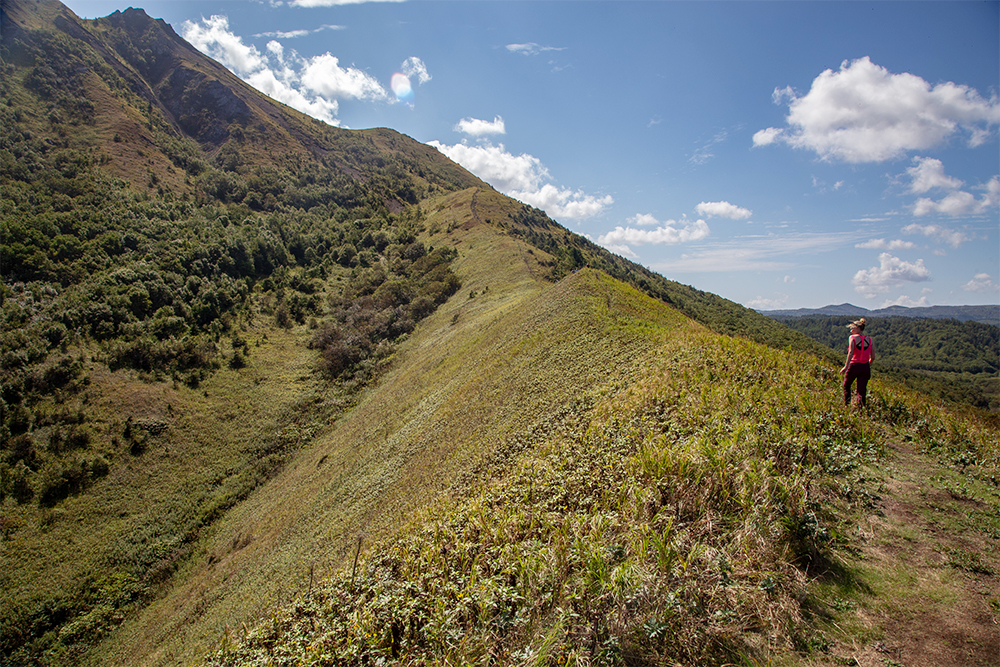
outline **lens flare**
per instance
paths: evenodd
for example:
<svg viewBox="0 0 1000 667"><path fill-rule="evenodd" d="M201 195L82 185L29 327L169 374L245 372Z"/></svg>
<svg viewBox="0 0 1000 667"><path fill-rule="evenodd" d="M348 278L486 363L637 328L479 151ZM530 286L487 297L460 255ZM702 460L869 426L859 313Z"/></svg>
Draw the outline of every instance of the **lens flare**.
<svg viewBox="0 0 1000 667"><path fill-rule="evenodd" d="M391 80L391 88L396 96L397 100L409 106L413 106L414 94L409 78L405 75L397 72L392 75Z"/></svg>

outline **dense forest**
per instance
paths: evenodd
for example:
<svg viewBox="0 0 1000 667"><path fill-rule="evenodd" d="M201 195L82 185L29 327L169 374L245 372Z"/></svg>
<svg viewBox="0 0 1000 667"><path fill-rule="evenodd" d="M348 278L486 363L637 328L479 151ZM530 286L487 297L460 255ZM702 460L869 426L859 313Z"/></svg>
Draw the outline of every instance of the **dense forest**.
<svg viewBox="0 0 1000 667"><path fill-rule="evenodd" d="M422 213L412 201L414 184L391 163L364 184L309 164L298 170L244 165L229 152L220 152L213 165L197 159L181 161L194 191L175 194L160 187L154 174L139 189L100 170L105 155L75 148L69 138L56 141L31 131L41 120L9 104L0 108L0 262L4 268L0 303L3 421L2 495L51 504L107 472L105 457L87 452L92 435L85 409L67 410L63 403L89 383L82 371L84 353L99 358L111 369L127 368L194 386L223 363L238 365L249 349L239 335L239 324L251 316L251 301L282 325L310 322L324 332L325 369L340 379L362 365L365 378L373 373L369 357L386 357L392 343L459 288L459 280L447 267L455 254L426 248L416 238ZM379 327L354 325L349 354L332 365L329 340L335 339L352 304L357 318L366 319L366 307L379 315ZM61 95L49 101L47 122L57 130L87 125L89 115L65 104ZM39 65L28 74L29 84L48 72ZM54 87L37 85L40 98L49 100ZM222 359L220 341L234 352ZM397 215L386 204L403 201Z"/></svg>
<svg viewBox="0 0 1000 667"><path fill-rule="evenodd" d="M870 319L865 332L874 339L876 352L876 369L898 372L906 382L933 395L995 411L1000 410L1000 328L981 322L919 318L889 317ZM802 317L783 319L783 323L846 356L848 334L844 317Z"/></svg>

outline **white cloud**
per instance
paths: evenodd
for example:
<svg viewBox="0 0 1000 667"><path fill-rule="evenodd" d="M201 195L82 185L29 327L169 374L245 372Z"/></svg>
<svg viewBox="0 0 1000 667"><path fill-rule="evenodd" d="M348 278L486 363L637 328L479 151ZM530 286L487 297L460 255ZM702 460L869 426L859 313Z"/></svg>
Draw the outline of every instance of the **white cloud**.
<svg viewBox="0 0 1000 667"><path fill-rule="evenodd" d="M909 193L920 194L925 193L933 189L955 190L959 188L965 183L961 180L945 175L943 164L939 159L914 157L913 162L915 166L908 168L907 173L913 178L909 189Z"/></svg>
<svg viewBox="0 0 1000 667"><path fill-rule="evenodd" d="M958 217L984 214L1000 205L1000 177L994 176L986 185L977 188L985 191L983 196L979 198L969 192L962 190L954 190L937 201L930 198L919 198L912 208L914 216L922 216L932 214L940 214L952 217Z"/></svg>
<svg viewBox="0 0 1000 667"><path fill-rule="evenodd" d="M915 263L904 261L886 252L879 255L880 266L859 270L852 279L856 291L868 298L873 298L879 293L889 292L892 288L907 282L922 282L930 279L930 272L924 265L922 259L918 259Z"/></svg>
<svg viewBox="0 0 1000 667"><path fill-rule="evenodd" d="M962 286L963 290L975 292L987 293L994 292L992 293L1000 292L1000 285L996 284L990 274L986 273L977 273L969 282Z"/></svg>
<svg viewBox="0 0 1000 667"><path fill-rule="evenodd" d="M271 40L267 43L266 47L269 53L276 58L279 62L283 60L284 56L284 50L283 46L279 41Z"/></svg>
<svg viewBox="0 0 1000 667"><path fill-rule="evenodd" d="M250 85L274 99L311 116L333 125L339 125L336 115L338 111L338 104L336 100L329 100L319 96L308 96L292 85L285 79L279 79L271 69L263 69L244 78Z"/></svg>
<svg viewBox="0 0 1000 667"><path fill-rule="evenodd" d="M288 31L272 31L253 34L254 37L274 37L282 39L290 39L304 36L325 30L343 30L344 26L329 24L325 24L316 28L310 29L303 29Z"/></svg>
<svg viewBox="0 0 1000 667"><path fill-rule="evenodd" d="M401 72L408 77L416 77L419 84L423 84L433 79L428 72L426 66L420 58L411 56L401 65Z"/></svg>
<svg viewBox="0 0 1000 667"><path fill-rule="evenodd" d="M749 218L753 215L751 210L737 206L726 201L721 201L717 202L701 202L695 208L696 212L707 217L722 217L736 220Z"/></svg>
<svg viewBox="0 0 1000 667"><path fill-rule="evenodd" d="M787 129L769 128L754 133L753 146L762 146L781 141L794 147L812 150L825 160L838 160L850 163L879 162L901 157L909 150L925 150L942 144L956 134L967 134L970 147L981 145L992 133L992 127L1000 123L1000 101L995 95L986 101L974 88L950 82L933 85L910 73L893 74L864 57L850 62L844 61L837 72L828 69L817 76L807 94L799 98L790 88L775 91L773 98L778 104L788 99Z"/></svg>
<svg viewBox="0 0 1000 667"><path fill-rule="evenodd" d="M542 46L533 42L517 44L510 44L506 45L507 50L513 53L517 53L530 56L536 55L543 52L564 50L567 47L560 47Z"/></svg>
<svg viewBox="0 0 1000 667"><path fill-rule="evenodd" d="M201 23L185 21L181 24L182 37L200 51L216 60L239 75L246 75L265 66L265 60L253 45L245 45L240 37L230 32L227 16L214 15L207 19L202 19Z"/></svg>
<svg viewBox="0 0 1000 667"><path fill-rule="evenodd" d="M874 239L864 242L855 244L855 248L866 249L879 249L888 250L911 249L916 247L914 243L898 239L890 241L879 239Z"/></svg>
<svg viewBox="0 0 1000 667"><path fill-rule="evenodd" d="M782 138L783 132L781 129L772 127L757 131L753 136L753 146L765 146L774 143Z"/></svg>
<svg viewBox="0 0 1000 667"><path fill-rule="evenodd" d="M643 245L647 244L670 245L700 240L710 235L710 229L703 219L692 222L685 220L679 222L674 220L667 220L654 229L642 229L618 226L613 230L599 237L597 242L603 246L612 245Z"/></svg>
<svg viewBox="0 0 1000 667"><path fill-rule="evenodd" d="M689 159L689 162L699 165L704 164L714 157L713 147L726 141L729 135L729 130L723 129L715 134L712 138L695 151Z"/></svg>
<svg viewBox="0 0 1000 667"><path fill-rule="evenodd" d="M614 253L634 260L640 257L627 245L618 245L610 244L602 246L607 250Z"/></svg>
<svg viewBox="0 0 1000 667"><path fill-rule="evenodd" d="M436 141L429 141L429 145L434 146L448 157L458 163L502 192L538 190L549 177L548 171L538 158L525 153L516 156L506 151L504 144L495 145L488 143L473 146L463 143L448 146Z"/></svg>
<svg viewBox="0 0 1000 667"><path fill-rule="evenodd" d="M602 197L596 197L580 191L573 191L569 189L560 189L553 185L546 183L538 190L524 191L513 190L508 194L512 197L542 210L554 218L584 219L599 214L606 206L613 204L613 198L609 195Z"/></svg>
<svg viewBox="0 0 1000 667"><path fill-rule="evenodd" d="M481 136L493 134L505 134L505 124L502 117L496 116L493 121L489 121L472 118L464 118L458 122L454 128L455 131L474 136Z"/></svg>
<svg viewBox="0 0 1000 667"><path fill-rule="evenodd" d="M921 297L918 301L914 301L910 296L903 295L893 300L887 300L880 305L879 308L887 308L893 306L916 307L928 307L930 304L926 296Z"/></svg>
<svg viewBox="0 0 1000 667"><path fill-rule="evenodd" d="M301 82L308 89L326 97L376 100L387 98L387 93L378 81L363 71L352 67L344 68L340 66L338 58L327 52L323 54L307 59L301 73Z"/></svg>
<svg viewBox="0 0 1000 667"><path fill-rule="evenodd" d="M962 232L937 225L925 225L911 224L902 228L903 234L921 234L934 240L945 243L957 249L962 243L971 240L968 236Z"/></svg>
<svg viewBox="0 0 1000 667"><path fill-rule="evenodd" d="M629 223L641 226L652 226L660 224L658 220L653 216L649 214L639 214L629 219Z"/></svg>
<svg viewBox="0 0 1000 667"><path fill-rule="evenodd" d="M293 51L287 54L281 43L275 40L268 41L265 54L260 53L253 45L245 45L240 37L230 31L227 17L215 15L200 22L186 21L181 24L181 35L191 44L207 55L217 60L250 85L273 98L311 116L337 126L338 99L388 100L388 95L380 83L362 70L352 67L341 67L337 58L329 53L310 58L301 58ZM324 26L320 29L333 28L338 26ZM289 37L291 33L276 33Z"/></svg>
<svg viewBox="0 0 1000 667"><path fill-rule="evenodd" d="M767 298L759 296L747 302L745 305L750 308L758 310L776 310L784 308L788 302L789 296L785 294L778 294L776 298Z"/></svg>
<svg viewBox="0 0 1000 667"><path fill-rule="evenodd" d="M554 218L582 219L598 214L614 202L611 196L598 197L579 191L558 188L550 183L549 173L539 159L529 154L513 155L506 150L503 144L494 145L487 141L474 146L462 143L449 146L437 141L431 141L427 143L441 152L502 192L523 202L541 209Z"/></svg>

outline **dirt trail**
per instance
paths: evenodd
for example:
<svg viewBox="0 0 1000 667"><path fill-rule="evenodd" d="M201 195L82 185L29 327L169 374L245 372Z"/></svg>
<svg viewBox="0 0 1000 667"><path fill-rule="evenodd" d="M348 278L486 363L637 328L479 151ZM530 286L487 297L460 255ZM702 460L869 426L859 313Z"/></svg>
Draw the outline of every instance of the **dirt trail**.
<svg viewBox="0 0 1000 667"><path fill-rule="evenodd" d="M998 494L987 486L989 503L975 498L974 493L960 487L964 477L926 454L915 451L908 443L893 443L879 496L859 531L862 538L856 565L866 573L864 577L877 594L878 602L857 612L862 625L868 625L878 639L850 647L842 645L840 653L852 656L860 667L972 667L1000 665L1000 505L996 502Z"/></svg>

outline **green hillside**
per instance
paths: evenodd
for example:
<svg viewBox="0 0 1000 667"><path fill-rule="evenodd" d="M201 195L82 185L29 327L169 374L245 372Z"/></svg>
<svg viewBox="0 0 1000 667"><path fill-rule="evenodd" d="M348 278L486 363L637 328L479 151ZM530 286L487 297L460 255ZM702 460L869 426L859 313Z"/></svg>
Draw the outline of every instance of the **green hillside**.
<svg viewBox="0 0 1000 667"><path fill-rule="evenodd" d="M876 376L870 414L851 413L838 406L838 356L790 328L715 295L676 283L610 253L486 185L435 150L388 129L349 131L327 126L260 95L137 8L84 22L55 0L0 0L0 409L0 663L15 665L369 664L837 664L878 657L873 642L917 634L927 618L907 624L908 595L919 595L929 615L967 604L975 620L953 638L936 638L946 655L981 656L1000 609L995 593L1000 562L984 546L998 535L998 425L984 412L940 404ZM930 588L906 578L906 553L917 545L941 556L925 559L942 584ZM936 526L919 535L896 519L895 509Z"/></svg>

